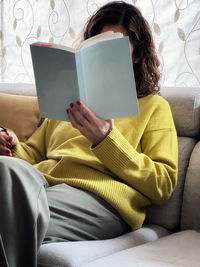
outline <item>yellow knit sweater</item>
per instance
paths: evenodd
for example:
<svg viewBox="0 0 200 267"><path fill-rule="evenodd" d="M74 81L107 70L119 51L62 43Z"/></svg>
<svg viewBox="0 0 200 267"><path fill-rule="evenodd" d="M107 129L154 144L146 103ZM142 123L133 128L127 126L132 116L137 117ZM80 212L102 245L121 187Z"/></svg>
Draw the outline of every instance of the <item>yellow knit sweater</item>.
<svg viewBox="0 0 200 267"><path fill-rule="evenodd" d="M37 131L24 143L17 143L14 156L22 159L34 165L37 169L41 171L51 185L62 183L66 183L72 186L85 189L93 192L101 197L111 204L119 213L124 220L134 229L140 228L145 218L145 206L153 203L162 204L169 198L177 182L177 137L170 109L168 104L162 97L154 95L150 95L139 99L139 105L140 115L123 118L115 119L114 123L115 127L103 141L92 150L91 143L67 122L46 119Z"/></svg>

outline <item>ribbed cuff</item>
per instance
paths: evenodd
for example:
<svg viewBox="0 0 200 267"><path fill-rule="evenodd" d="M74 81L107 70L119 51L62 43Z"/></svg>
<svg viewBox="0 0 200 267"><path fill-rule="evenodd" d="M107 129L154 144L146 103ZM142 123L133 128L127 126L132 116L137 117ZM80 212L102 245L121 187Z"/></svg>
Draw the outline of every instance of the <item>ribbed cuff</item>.
<svg viewBox="0 0 200 267"><path fill-rule="evenodd" d="M113 128L113 129L102 142L92 149L93 152L100 160L105 166L112 170L115 170L121 168L125 168L129 162L134 160L134 158L137 162L138 153L137 152L125 138L116 128Z"/></svg>

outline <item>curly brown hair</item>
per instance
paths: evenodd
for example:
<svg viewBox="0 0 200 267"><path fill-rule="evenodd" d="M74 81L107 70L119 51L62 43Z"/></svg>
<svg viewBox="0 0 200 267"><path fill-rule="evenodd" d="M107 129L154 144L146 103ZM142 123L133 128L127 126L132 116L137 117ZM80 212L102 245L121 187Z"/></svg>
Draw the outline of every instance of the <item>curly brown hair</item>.
<svg viewBox="0 0 200 267"><path fill-rule="evenodd" d="M132 60L134 69L137 92L138 97L142 97L151 94L159 94L160 90L159 79L160 81L159 62L155 49L155 47L150 27L148 23L139 10L139 9L132 5L126 3L122 1L116 1L107 4L102 7L93 15L89 18L88 22L85 27L83 38L87 39L100 33L104 26L109 25L120 25L126 30L130 40L134 47Z"/></svg>

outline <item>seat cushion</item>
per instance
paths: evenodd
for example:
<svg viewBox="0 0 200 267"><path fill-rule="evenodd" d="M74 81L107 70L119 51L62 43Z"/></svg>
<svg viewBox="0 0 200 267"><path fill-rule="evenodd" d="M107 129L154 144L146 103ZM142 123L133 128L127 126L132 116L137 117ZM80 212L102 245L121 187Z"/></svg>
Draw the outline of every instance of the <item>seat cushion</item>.
<svg viewBox="0 0 200 267"><path fill-rule="evenodd" d="M126 234L119 237L107 240L91 241L84 241L52 243L45 244L41 246L38 257L38 267L55 266L64 267L62 266L69 267L82 266L82 265L94 260L131 247L137 246L144 243L159 239L160 237L165 236L170 234L170 232L163 228L158 226L149 225L140 229Z"/></svg>
<svg viewBox="0 0 200 267"><path fill-rule="evenodd" d="M193 230L185 230L187 231L178 232L174 234L161 238L156 241L147 243L143 245L132 248L127 249L114 254L89 263L81 266L86 267L112 267L110 266L120 267L124 266L129 267L168 267L176 266L177 267L200 267L200 255L199 251L200 245L200 232Z"/></svg>

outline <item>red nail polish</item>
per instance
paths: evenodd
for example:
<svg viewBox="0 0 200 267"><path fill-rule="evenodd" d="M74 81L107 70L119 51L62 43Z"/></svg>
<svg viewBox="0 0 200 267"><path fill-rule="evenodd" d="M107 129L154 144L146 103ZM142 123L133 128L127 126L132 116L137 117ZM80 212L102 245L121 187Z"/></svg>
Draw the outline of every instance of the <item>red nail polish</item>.
<svg viewBox="0 0 200 267"><path fill-rule="evenodd" d="M72 103L70 103L70 107L73 108L74 104Z"/></svg>
<svg viewBox="0 0 200 267"><path fill-rule="evenodd" d="M8 143L6 143L6 147L9 148L12 146Z"/></svg>
<svg viewBox="0 0 200 267"><path fill-rule="evenodd" d="M69 113L69 109L66 109L66 112Z"/></svg>
<svg viewBox="0 0 200 267"><path fill-rule="evenodd" d="M81 103L80 101L79 101L76 102L80 107Z"/></svg>

